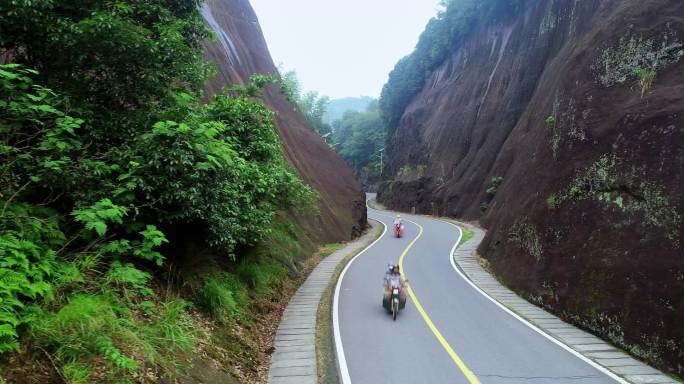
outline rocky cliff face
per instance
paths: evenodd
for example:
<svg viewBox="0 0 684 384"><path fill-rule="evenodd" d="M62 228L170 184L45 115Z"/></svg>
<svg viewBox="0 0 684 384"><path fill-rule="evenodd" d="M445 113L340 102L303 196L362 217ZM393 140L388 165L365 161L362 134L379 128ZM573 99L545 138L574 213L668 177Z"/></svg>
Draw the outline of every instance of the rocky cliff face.
<svg viewBox="0 0 684 384"><path fill-rule="evenodd" d="M317 218L299 217L293 218L309 231L309 235L319 242L334 242L347 240L356 235L365 227L366 219L365 199L360 186L347 166L308 125L304 119L275 87L264 91L265 102L276 114L276 125L281 138L286 159L296 168L303 179L320 194L320 214ZM227 84L246 84L252 74L277 74L277 70L270 55L256 16L248 0L207 0L202 7L202 14L206 22L214 31L217 38L215 42L206 44L206 55L218 65L218 75L206 86L209 93L217 92Z"/></svg>
<svg viewBox="0 0 684 384"><path fill-rule="evenodd" d="M677 0L556 0L525 2L519 13L502 22L480 18L466 40L454 47L450 56L434 73L407 108L390 143L391 161L388 174L396 176L382 185L378 198L391 208L480 220L490 230L479 251L491 262L497 274L511 286L577 324L601 334L655 364L683 376L684 372L684 232L681 225L684 208L684 27L684 2Z"/></svg>

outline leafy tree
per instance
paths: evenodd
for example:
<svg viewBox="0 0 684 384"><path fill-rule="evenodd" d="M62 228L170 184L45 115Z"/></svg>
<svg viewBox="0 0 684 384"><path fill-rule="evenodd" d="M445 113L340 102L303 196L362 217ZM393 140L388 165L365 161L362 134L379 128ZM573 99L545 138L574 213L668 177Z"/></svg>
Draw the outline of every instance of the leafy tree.
<svg viewBox="0 0 684 384"><path fill-rule="evenodd" d="M384 149L386 130L385 125L380 116L377 101L370 104L366 111L361 112L353 111L347 111L342 118L333 123L334 131L335 148L340 155L354 171L360 179L366 183L373 183L379 180L381 173L380 151Z"/></svg>
<svg viewBox="0 0 684 384"><path fill-rule="evenodd" d="M314 194L285 163L273 122L273 115L259 99L261 87L275 79L257 74L247 86L231 87L208 102L202 99L203 83L209 73L209 65L202 60L201 40L208 36L194 0L109 1L21 0L0 3L0 53L15 63L0 65L0 354L18 349L27 336L40 337L33 343L53 355L63 377L88 381L95 361L104 360L108 374L131 375L142 367L159 364L179 349L166 340L181 340L185 352L190 341L166 332L188 332L184 305L160 302L165 309L136 318L151 292L151 280L165 260L164 251L184 248L183 237L165 235L191 231L197 244L235 261L237 250L254 244L266 235L277 211L312 205Z"/></svg>
<svg viewBox="0 0 684 384"><path fill-rule="evenodd" d="M302 94L300 83L294 70L283 72L281 83L281 89L288 100L294 103L310 124L319 135L327 138L332 132L332 128L329 124L325 122L325 116L330 100L328 96L320 96L317 92L312 91Z"/></svg>

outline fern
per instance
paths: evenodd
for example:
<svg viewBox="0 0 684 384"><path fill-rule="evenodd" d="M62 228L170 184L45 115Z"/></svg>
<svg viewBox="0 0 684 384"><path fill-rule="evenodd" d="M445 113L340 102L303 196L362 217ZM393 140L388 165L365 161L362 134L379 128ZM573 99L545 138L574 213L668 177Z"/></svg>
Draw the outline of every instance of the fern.
<svg viewBox="0 0 684 384"><path fill-rule="evenodd" d="M58 227L56 217L42 217L41 215L51 212L16 203L7 203L5 215L0 218L0 353L18 349L19 327L34 320L34 307L25 303L48 296L52 291L52 287L46 280L56 268L57 263L55 253L51 248L60 244L65 239Z"/></svg>
<svg viewBox="0 0 684 384"><path fill-rule="evenodd" d="M118 261L114 261L105 275L104 279L106 283L124 289L132 289L136 292L144 295L148 295L152 294L152 290L147 285L147 284L151 278L150 274L136 268L130 263L123 264Z"/></svg>
<svg viewBox="0 0 684 384"><path fill-rule="evenodd" d="M127 208L115 204L110 200L105 198L87 208L74 210L72 214L77 222L85 223L86 230L94 230L100 238L106 234L108 227L108 222L112 223L122 224L122 219L127 212Z"/></svg>

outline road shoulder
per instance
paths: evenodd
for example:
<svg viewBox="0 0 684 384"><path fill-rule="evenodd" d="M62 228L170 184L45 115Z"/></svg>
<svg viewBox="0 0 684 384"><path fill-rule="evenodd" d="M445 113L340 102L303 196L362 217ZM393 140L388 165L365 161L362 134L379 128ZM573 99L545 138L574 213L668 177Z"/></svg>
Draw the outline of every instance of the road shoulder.
<svg viewBox="0 0 684 384"><path fill-rule="evenodd" d="M563 321L556 316L519 297L516 293L505 287L491 274L480 265L476 259L476 250L485 235L485 231L472 225L450 220L444 220L474 231L474 236L456 249L452 256L456 267L475 285L493 300L499 303L543 334L556 341L560 345L566 346L576 354L615 375L624 383L641 384L651 383L664 384L678 384L671 377L635 359L621 350L593 335Z"/></svg>
<svg viewBox="0 0 684 384"><path fill-rule="evenodd" d="M315 268L290 301L283 314L276 336L268 377L268 383L273 384L314 384L319 382L319 371L317 361L317 317L319 310L319 303L325 302L328 295L324 295L330 285L335 285L336 277L345 263L371 243L378 237L377 228L381 225L370 220L371 227L365 234L356 240L348 243L341 249L328 256Z"/></svg>

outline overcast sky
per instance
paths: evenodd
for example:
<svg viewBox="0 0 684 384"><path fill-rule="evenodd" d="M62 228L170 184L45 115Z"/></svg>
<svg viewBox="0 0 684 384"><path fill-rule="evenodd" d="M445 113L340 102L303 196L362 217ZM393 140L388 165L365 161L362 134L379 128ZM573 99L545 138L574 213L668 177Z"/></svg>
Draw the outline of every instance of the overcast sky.
<svg viewBox="0 0 684 384"><path fill-rule="evenodd" d="M305 91L314 90L334 98L349 96L378 96L390 71L398 60L412 51L429 18L436 16L439 0L250 0L259 20L275 63L296 71Z"/></svg>

